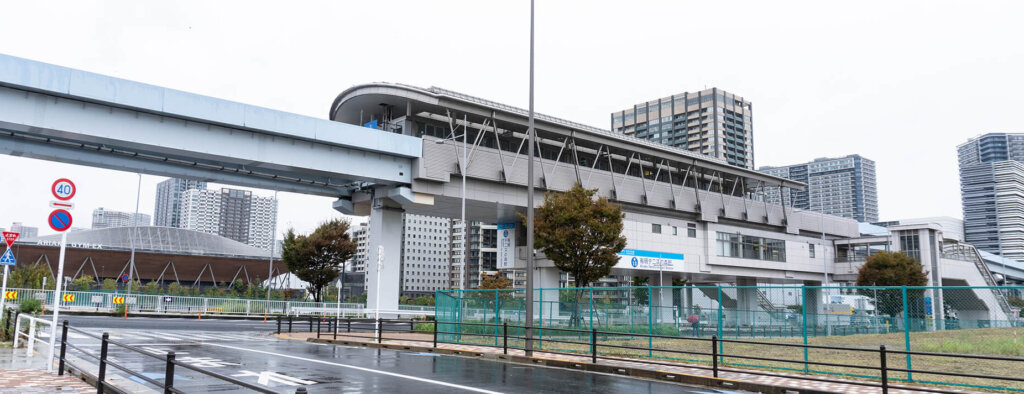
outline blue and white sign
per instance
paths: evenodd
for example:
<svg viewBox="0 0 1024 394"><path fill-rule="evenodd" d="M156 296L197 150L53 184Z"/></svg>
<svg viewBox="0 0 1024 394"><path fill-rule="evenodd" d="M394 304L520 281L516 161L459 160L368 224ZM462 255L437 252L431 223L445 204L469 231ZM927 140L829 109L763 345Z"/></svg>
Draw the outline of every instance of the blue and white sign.
<svg viewBox="0 0 1024 394"><path fill-rule="evenodd" d="M684 272L684 255L677 253L670 253L630 249L624 249L618 253L619 261L613 268L643 270Z"/></svg>
<svg viewBox="0 0 1024 394"><path fill-rule="evenodd" d="M12 266L16 265L16 260L11 248L8 248L4 254L0 258L0 265L7 265Z"/></svg>
<svg viewBox="0 0 1024 394"><path fill-rule="evenodd" d="M932 298L930 297L926 297L924 298L925 304L925 308L926 316L932 316L933 314Z"/></svg>
<svg viewBox="0 0 1024 394"><path fill-rule="evenodd" d="M515 223L499 223L497 225L498 241L497 239L498 248L496 269L514 269L515 257L514 253L515 249Z"/></svg>

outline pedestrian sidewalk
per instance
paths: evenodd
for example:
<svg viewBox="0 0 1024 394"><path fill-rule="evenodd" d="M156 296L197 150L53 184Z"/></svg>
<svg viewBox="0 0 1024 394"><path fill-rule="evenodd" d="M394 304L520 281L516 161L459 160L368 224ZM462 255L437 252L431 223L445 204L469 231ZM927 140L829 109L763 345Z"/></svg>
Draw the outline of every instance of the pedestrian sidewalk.
<svg viewBox="0 0 1024 394"><path fill-rule="evenodd" d="M740 372L720 371L718 379L714 379L710 370L691 367L681 363L676 366L650 364L638 359L634 361L600 360L595 367L588 355L575 356L534 351L534 356L527 358L523 350L509 348L509 360L531 363L613 373L624 373L636 377L705 385L721 388L742 389L743 383L778 390L801 390L805 392L865 394L882 394L882 388L862 386L849 379L829 378L847 383L814 381L813 376L776 372L771 372L779 376L767 376ZM384 339L382 345L388 347L419 351L432 351L432 335L411 333L389 333L394 339ZM460 344L437 343L437 349L462 355L477 355L487 358L502 358L503 348ZM344 338L339 336L337 343L361 344L365 346L377 346L373 332L346 333ZM303 341L312 340L327 343L335 342L325 333L318 341L315 333L283 333L277 335L282 338ZM889 394L925 393L925 391L897 389L890 388ZM979 392L942 387L941 390L962 393L975 393Z"/></svg>
<svg viewBox="0 0 1024 394"><path fill-rule="evenodd" d="M64 393L91 393L97 390L76 377L69 376L58 376L54 373L49 373L42 369L26 369L22 368L12 369L0 368L0 393L53 393L57 392ZM10 350L4 348L1 352Z"/></svg>
<svg viewBox="0 0 1024 394"><path fill-rule="evenodd" d="M37 351L32 355L27 355L25 348L15 349L3 346L0 350L0 393L52 393L56 392L65 393L91 393L97 391L94 387L75 377L69 375L61 376L46 371L45 356Z"/></svg>

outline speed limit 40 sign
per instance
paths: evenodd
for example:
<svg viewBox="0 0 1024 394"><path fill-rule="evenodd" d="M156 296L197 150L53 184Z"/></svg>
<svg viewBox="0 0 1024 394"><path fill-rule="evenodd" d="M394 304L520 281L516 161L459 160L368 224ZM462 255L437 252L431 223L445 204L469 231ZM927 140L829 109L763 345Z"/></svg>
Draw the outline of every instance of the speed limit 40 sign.
<svg viewBox="0 0 1024 394"><path fill-rule="evenodd" d="M74 197L76 192L76 188L73 182L66 178L62 178L57 180L52 184L51 191L54 197L62 201L67 201Z"/></svg>

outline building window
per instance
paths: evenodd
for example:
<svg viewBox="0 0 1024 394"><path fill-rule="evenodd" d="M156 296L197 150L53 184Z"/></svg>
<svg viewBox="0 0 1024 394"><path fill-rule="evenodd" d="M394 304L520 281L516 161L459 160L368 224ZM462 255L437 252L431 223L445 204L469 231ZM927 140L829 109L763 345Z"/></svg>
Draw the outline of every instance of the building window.
<svg viewBox="0 0 1024 394"><path fill-rule="evenodd" d="M811 258L815 258L815 246L812 242L812 244L808 244L809 248L809 257Z"/></svg>
<svg viewBox="0 0 1024 394"><path fill-rule="evenodd" d="M785 251L785 241L773 239L751 236L746 236L738 234L723 233L719 232L717 236L718 256L782 262L786 262Z"/></svg>
<svg viewBox="0 0 1024 394"><path fill-rule="evenodd" d="M678 228L676 226L672 226L672 235L674 236L678 235Z"/></svg>
<svg viewBox="0 0 1024 394"><path fill-rule="evenodd" d="M688 223L687 228L687 236L690 238L696 238L696 224L694 223Z"/></svg>
<svg viewBox="0 0 1024 394"><path fill-rule="evenodd" d="M656 234L660 234L661 232L661 225L659 224L652 224L652 232Z"/></svg>

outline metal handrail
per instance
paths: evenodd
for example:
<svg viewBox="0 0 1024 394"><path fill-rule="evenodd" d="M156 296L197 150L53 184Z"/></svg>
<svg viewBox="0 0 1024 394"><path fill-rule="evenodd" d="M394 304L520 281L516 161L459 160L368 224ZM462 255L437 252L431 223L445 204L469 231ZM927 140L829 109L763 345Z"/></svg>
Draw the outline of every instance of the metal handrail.
<svg viewBox="0 0 1024 394"><path fill-rule="evenodd" d="M598 348L608 348L679 354L688 354L711 357L711 366L687 366L711 371L716 379L721 371L776 377L793 377L788 375L756 370L738 369L719 366L726 359L745 359L876 371L880 372L880 383L830 379L825 377L801 376L800 379L824 382L842 383L881 388L883 393L888 393L890 389L902 389L941 393L956 393L954 391L923 387L890 384L888 376L891 372L919 373L942 376L993 379L1007 381L1024 382L1024 378L1010 377L900 368L887 366L886 356L894 354L904 355L1018 362L1024 363L1024 358L972 355L945 354L941 353L887 350L884 344L875 349L800 344L778 343L719 339L714 335L710 339L646 334L611 332L565 328L532 327L538 330L588 334L590 342L543 338L536 338L532 340L588 346L590 351L583 350L572 353L548 350L538 350L545 353L584 356L590 355L594 364L600 359L668 366L680 366L681 364L639 359L631 359L599 354ZM379 343L384 339L408 340L418 342L432 342L435 349L439 343L450 343L438 338L438 334L490 338L502 338L501 345L484 343L473 344L478 346L503 348L506 355L509 348L508 338L527 340L524 336L508 335L508 329L527 329L521 325L468 322L428 322L433 326L431 331L420 331L404 329L383 329L383 324L399 322L416 324L407 320L390 320L382 319L367 321L363 318L362 323L374 323L373 336L356 336L360 338L375 340ZM767 357L721 353L719 347L727 343L748 344L781 347L873 353L878 355L879 365L851 365L818 361L779 359ZM687 341L710 342L711 353L600 343L598 337L625 336L644 338L674 339ZM442 324L500 328L501 334L477 332L462 332L442 331L437 328ZM383 337L384 332L418 332L433 335L433 340ZM336 333L343 321L351 324L352 319L333 319L334 335L356 337Z"/></svg>
<svg viewBox="0 0 1024 394"><path fill-rule="evenodd" d="M259 393L277 393L274 391L224 375L187 364L176 360L175 353L172 351L163 356L152 353L135 346L109 339L109 334L104 332L101 336L76 328L70 327L69 322L64 320L62 326L62 331L60 340L59 365L58 375L63 375L69 364L95 380L98 394L102 394L107 387L115 388L106 378L106 369L108 365L150 384L162 388L164 393L184 393L181 389L174 387L174 367L180 367L206 375ZM108 351L111 344L133 352L141 354L164 361L166 373L162 382L144 375L133 370L129 367L110 360L108 356ZM68 347L76 350L87 356L97 359L99 363L98 375L94 375L68 361L66 353ZM101 350L98 356L73 344L68 342L68 334L69 330L101 341ZM305 392L304 388L300 388L295 392Z"/></svg>

